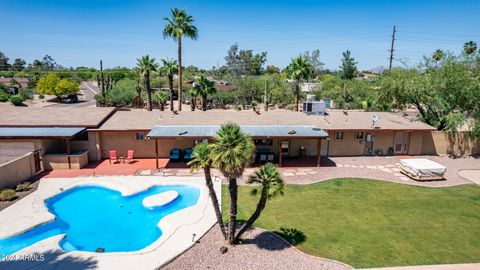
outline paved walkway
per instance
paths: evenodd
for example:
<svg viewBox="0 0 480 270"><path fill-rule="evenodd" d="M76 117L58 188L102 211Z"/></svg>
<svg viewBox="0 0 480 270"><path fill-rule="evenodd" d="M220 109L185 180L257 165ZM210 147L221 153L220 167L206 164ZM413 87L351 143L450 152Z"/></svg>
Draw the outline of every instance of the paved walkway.
<svg viewBox="0 0 480 270"><path fill-rule="evenodd" d="M475 263L471 264L454 264L436 265L414 266L394 267L380 268L376 268L362 269L365 270L479 270L480 268L480 263Z"/></svg>
<svg viewBox="0 0 480 270"><path fill-rule="evenodd" d="M445 157L429 156L428 158L441 164L447 167L447 171L445 175L445 179L440 181L416 181L400 173L399 164L399 160L407 157L330 157L325 165L324 161L324 167L284 167L280 168L282 175L286 183L297 184L309 184L324 181L335 178L361 178L376 179L405 184L421 186L436 187L442 187L459 185L463 184L480 183L472 179L463 177L459 172L465 170L469 170L480 169L480 160L472 157L455 159ZM204 171L197 171L193 172L187 168L180 169L170 168L159 169L137 170L136 175L186 176L195 175L202 175ZM240 184L244 184L250 175L255 172L256 168L247 168L241 179L238 179ZM222 174L217 170L212 170L212 175L223 178Z"/></svg>

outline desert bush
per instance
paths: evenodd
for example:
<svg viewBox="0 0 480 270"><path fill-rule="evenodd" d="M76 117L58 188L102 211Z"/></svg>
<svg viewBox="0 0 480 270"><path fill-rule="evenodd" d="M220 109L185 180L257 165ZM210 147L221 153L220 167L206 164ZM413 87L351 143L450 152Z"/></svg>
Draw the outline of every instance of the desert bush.
<svg viewBox="0 0 480 270"><path fill-rule="evenodd" d="M25 182L18 184L16 187L16 191L19 192L23 191L27 191L31 189L31 187L30 183L26 182Z"/></svg>
<svg viewBox="0 0 480 270"><path fill-rule="evenodd" d="M1 191L0 192L0 201L9 201L13 200L18 197L13 189L5 189Z"/></svg>
<svg viewBox="0 0 480 270"><path fill-rule="evenodd" d="M21 106L23 104L24 98L23 100L22 96L18 95L14 95L10 97L10 102L15 106Z"/></svg>

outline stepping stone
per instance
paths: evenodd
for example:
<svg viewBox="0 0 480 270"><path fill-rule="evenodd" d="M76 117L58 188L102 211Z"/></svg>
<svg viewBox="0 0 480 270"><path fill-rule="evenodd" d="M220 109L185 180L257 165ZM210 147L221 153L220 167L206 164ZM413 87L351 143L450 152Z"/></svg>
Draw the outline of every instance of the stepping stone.
<svg viewBox="0 0 480 270"><path fill-rule="evenodd" d="M364 165L358 165L359 168L364 168Z"/></svg>
<svg viewBox="0 0 480 270"><path fill-rule="evenodd" d="M391 173L392 171L390 169L386 168L381 168L378 170L382 170L380 171Z"/></svg>
<svg viewBox="0 0 480 270"><path fill-rule="evenodd" d="M409 179L408 178L403 176L404 177L400 177L401 180L405 181L409 181Z"/></svg>
<svg viewBox="0 0 480 270"><path fill-rule="evenodd" d="M366 168L371 169L377 169L377 166L371 165L367 165Z"/></svg>
<svg viewBox="0 0 480 270"><path fill-rule="evenodd" d="M142 202L144 206L149 208L162 206L167 204L175 200L178 196L179 195L177 191L171 190L169 191L168 191L153 195L145 198Z"/></svg>
<svg viewBox="0 0 480 270"><path fill-rule="evenodd" d="M312 175L318 173L314 171L309 171L306 173Z"/></svg>
<svg viewBox="0 0 480 270"><path fill-rule="evenodd" d="M358 166L356 165L351 165L351 168L358 168Z"/></svg>
<svg viewBox="0 0 480 270"><path fill-rule="evenodd" d="M385 168L385 166L381 165L377 165L377 166L380 170L381 168Z"/></svg>
<svg viewBox="0 0 480 270"><path fill-rule="evenodd" d="M397 167L395 165L391 164L387 165L386 166L386 167L390 168Z"/></svg>
<svg viewBox="0 0 480 270"><path fill-rule="evenodd" d="M344 167L344 165L342 164L336 164L336 166L342 168L340 167Z"/></svg>
<svg viewBox="0 0 480 270"><path fill-rule="evenodd" d="M403 175L399 173L394 173L394 176L401 177L403 177Z"/></svg>
<svg viewBox="0 0 480 270"><path fill-rule="evenodd" d="M398 168L391 168L392 171L396 172L400 172L400 169Z"/></svg>
<svg viewBox="0 0 480 270"><path fill-rule="evenodd" d="M138 173L141 175L151 175L152 173L152 171L150 170L143 170Z"/></svg>
<svg viewBox="0 0 480 270"><path fill-rule="evenodd" d="M345 164L344 167L349 168L352 166L348 164Z"/></svg>
<svg viewBox="0 0 480 270"><path fill-rule="evenodd" d="M290 172L284 172L283 175L287 177L290 176L295 176L295 174Z"/></svg>
<svg viewBox="0 0 480 270"><path fill-rule="evenodd" d="M308 174L304 172L297 172L296 175L301 176L305 176Z"/></svg>

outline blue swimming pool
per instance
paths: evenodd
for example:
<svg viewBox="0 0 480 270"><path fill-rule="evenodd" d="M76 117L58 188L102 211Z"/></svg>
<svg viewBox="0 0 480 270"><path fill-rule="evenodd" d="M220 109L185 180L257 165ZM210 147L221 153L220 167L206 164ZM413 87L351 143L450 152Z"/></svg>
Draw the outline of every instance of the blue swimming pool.
<svg viewBox="0 0 480 270"><path fill-rule="evenodd" d="M98 186L79 186L63 192L45 201L50 212L57 217L54 221L34 228L26 232L10 238L0 239L0 254L10 254L44 239L55 235L66 234L60 244L63 250L68 251L78 250L85 251L94 251L98 248L102 248L107 252L125 252L141 250L156 241L163 234L157 224L162 218L179 210L195 205L198 200L200 193L198 188L190 186L174 185L170 186L155 186L142 192L129 196L122 196L120 192ZM179 195L174 201L162 206L150 208L144 207L142 203L143 199L153 195L172 190L177 191Z"/></svg>

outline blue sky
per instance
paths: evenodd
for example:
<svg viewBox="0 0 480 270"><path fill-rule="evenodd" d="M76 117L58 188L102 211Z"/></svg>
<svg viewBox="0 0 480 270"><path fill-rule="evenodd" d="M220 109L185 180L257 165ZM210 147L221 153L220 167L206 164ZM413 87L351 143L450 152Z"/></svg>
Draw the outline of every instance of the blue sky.
<svg viewBox="0 0 480 270"><path fill-rule="evenodd" d="M268 52L267 63L283 67L288 64L291 58L306 50L320 49L322 60L328 68L335 69L339 67L342 51L349 49L361 69L369 69L380 65L387 66L392 26L396 25L398 30L394 65L400 65L405 61L410 65L417 63L422 56L438 48L459 53L465 41L474 40L480 44L480 0L392 1L385 0L353 1L321 1L294 0L258 1L180 1L72 0L24 1L0 0L0 17L2 21L0 28L0 50L10 58L22 57L29 62L49 54L64 66L98 66L98 61L102 58L105 66L134 66L138 57L148 53L157 59L176 57L176 43L171 39L163 40L162 31L164 24L162 18L169 15L171 7L185 8L195 19L199 32L198 41L184 41L184 64L208 68L223 64L226 52L232 43L238 42L241 48Z"/></svg>

